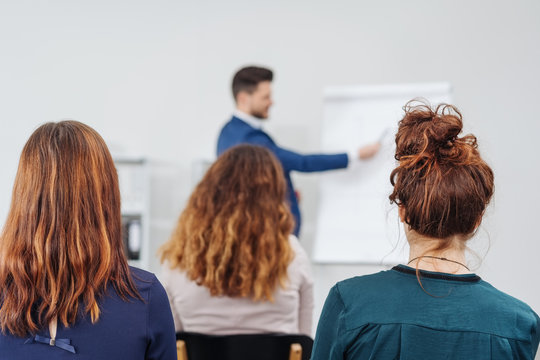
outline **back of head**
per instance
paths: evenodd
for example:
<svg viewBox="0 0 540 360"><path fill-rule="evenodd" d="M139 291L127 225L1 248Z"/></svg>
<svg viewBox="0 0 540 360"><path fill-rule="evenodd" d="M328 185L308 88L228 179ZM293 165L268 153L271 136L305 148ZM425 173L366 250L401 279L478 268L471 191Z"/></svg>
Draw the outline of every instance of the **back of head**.
<svg viewBox="0 0 540 360"><path fill-rule="evenodd" d="M239 145L223 153L211 167L197 186L179 219L177 226L170 239L162 248L162 261L166 260L171 268L178 268L186 272L189 278L207 287L214 296L224 295L232 297L250 297L256 300L272 299L272 293L278 284L284 285L287 275L287 267L293 257L288 238L293 226L292 216L285 199L286 187L283 171L279 162L269 150L259 146Z"/></svg>
<svg viewBox="0 0 540 360"><path fill-rule="evenodd" d="M100 313L97 301L110 282L122 297L139 295L129 275L129 270L124 256L121 235L120 197L116 170L112 159L103 139L90 127L74 120L43 124L31 135L22 152L14 185L11 206L0 240L0 325L3 330L21 336L37 331L56 317L65 325L73 324L79 314L90 313L92 321L97 321Z"/></svg>
<svg viewBox="0 0 540 360"><path fill-rule="evenodd" d="M463 126L461 113L452 105L440 104L433 110L427 103L417 100L413 100L404 106L405 115L399 123L399 127L396 137L396 151L395 158L400 162L391 174L391 182L394 188L389 200L398 204L402 210L404 221L418 234L432 238L447 240L456 235L466 239L471 237L480 223L485 209L489 202L494 190L493 172L480 156L477 147L477 139L474 135L459 136ZM442 241L437 248L441 249L448 246L448 242Z"/></svg>
<svg viewBox="0 0 540 360"><path fill-rule="evenodd" d="M243 91L248 93L252 93L257 87L260 82L273 80L273 72L269 69L261 67L252 66L248 66L243 68L236 72L233 78L232 85L232 90L235 101L239 92Z"/></svg>

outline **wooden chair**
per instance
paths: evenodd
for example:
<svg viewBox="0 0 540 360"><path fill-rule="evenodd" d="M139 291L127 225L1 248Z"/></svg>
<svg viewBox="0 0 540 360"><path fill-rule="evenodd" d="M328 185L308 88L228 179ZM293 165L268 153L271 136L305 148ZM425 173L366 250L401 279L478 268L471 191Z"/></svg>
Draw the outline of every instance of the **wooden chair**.
<svg viewBox="0 0 540 360"><path fill-rule="evenodd" d="M227 335L209 335L197 333L184 332L176 333L177 339L177 346L178 360L309 360L311 356L311 352L313 344L313 340L309 337L305 335L287 334L249 334Z"/></svg>

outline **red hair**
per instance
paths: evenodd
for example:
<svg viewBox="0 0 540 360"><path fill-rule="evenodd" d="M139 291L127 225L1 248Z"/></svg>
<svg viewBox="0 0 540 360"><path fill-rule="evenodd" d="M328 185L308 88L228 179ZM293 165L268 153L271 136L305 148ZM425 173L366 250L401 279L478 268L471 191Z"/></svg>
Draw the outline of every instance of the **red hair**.
<svg viewBox="0 0 540 360"><path fill-rule="evenodd" d="M412 100L404 106L405 115L399 123L399 128L395 138L396 146L395 158L400 162L391 174L390 180L394 188L389 198L404 210L404 220L416 233L429 237L443 240L435 250L440 250L449 246L448 240L455 235L463 236L468 239L479 225L484 211L490 200L494 190L494 179L492 170L481 157L478 151L477 140L474 135L459 136L463 128L462 115L454 105L442 104L433 109L426 103L418 100Z"/></svg>
<svg viewBox="0 0 540 360"><path fill-rule="evenodd" d="M105 294L108 284L112 285L118 294L125 300L129 297L141 298L131 278L123 249L121 230L120 198L116 168L105 143L98 133L88 126L76 121L63 121L58 123L48 123L41 126L31 135L22 152L14 185L10 210L0 238L0 324L3 333L7 331L21 337L39 330L56 317L66 326L74 323L80 314L90 314L92 322L96 322L100 314L98 299Z"/></svg>

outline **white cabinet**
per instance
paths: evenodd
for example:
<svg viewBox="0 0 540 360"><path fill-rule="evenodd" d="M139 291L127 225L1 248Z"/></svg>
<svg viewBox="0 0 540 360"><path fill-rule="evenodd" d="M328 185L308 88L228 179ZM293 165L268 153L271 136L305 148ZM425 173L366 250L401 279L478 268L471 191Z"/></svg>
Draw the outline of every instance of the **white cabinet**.
<svg viewBox="0 0 540 360"><path fill-rule="evenodd" d="M150 225L149 202L150 187L149 186L149 169L147 161L142 158L115 158L115 162L118 174L121 197L122 229L122 233L125 253L128 259L129 264L140 268L148 270L150 257L150 248L149 229Z"/></svg>

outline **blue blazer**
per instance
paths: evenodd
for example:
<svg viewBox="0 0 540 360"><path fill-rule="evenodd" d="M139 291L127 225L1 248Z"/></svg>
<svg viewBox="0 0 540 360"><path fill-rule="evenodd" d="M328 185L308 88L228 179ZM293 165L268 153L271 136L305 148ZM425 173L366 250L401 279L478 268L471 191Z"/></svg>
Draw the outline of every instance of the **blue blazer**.
<svg viewBox="0 0 540 360"><path fill-rule="evenodd" d="M263 146L272 151L280 161L283 168L288 189L287 194L292 213L295 219L295 225L294 234L298 236L301 224L301 217L297 199L294 190L290 175L291 171L310 172L316 172L344 168L348 167L348 155L344 153L328 155L329 154L320 154L304 155L279 147L270 136L260 129L254 128L234 115L231 120L225 124L220 133L217 145L217 155L219 155L231 147L240 144L250 144Z"/></svg>

